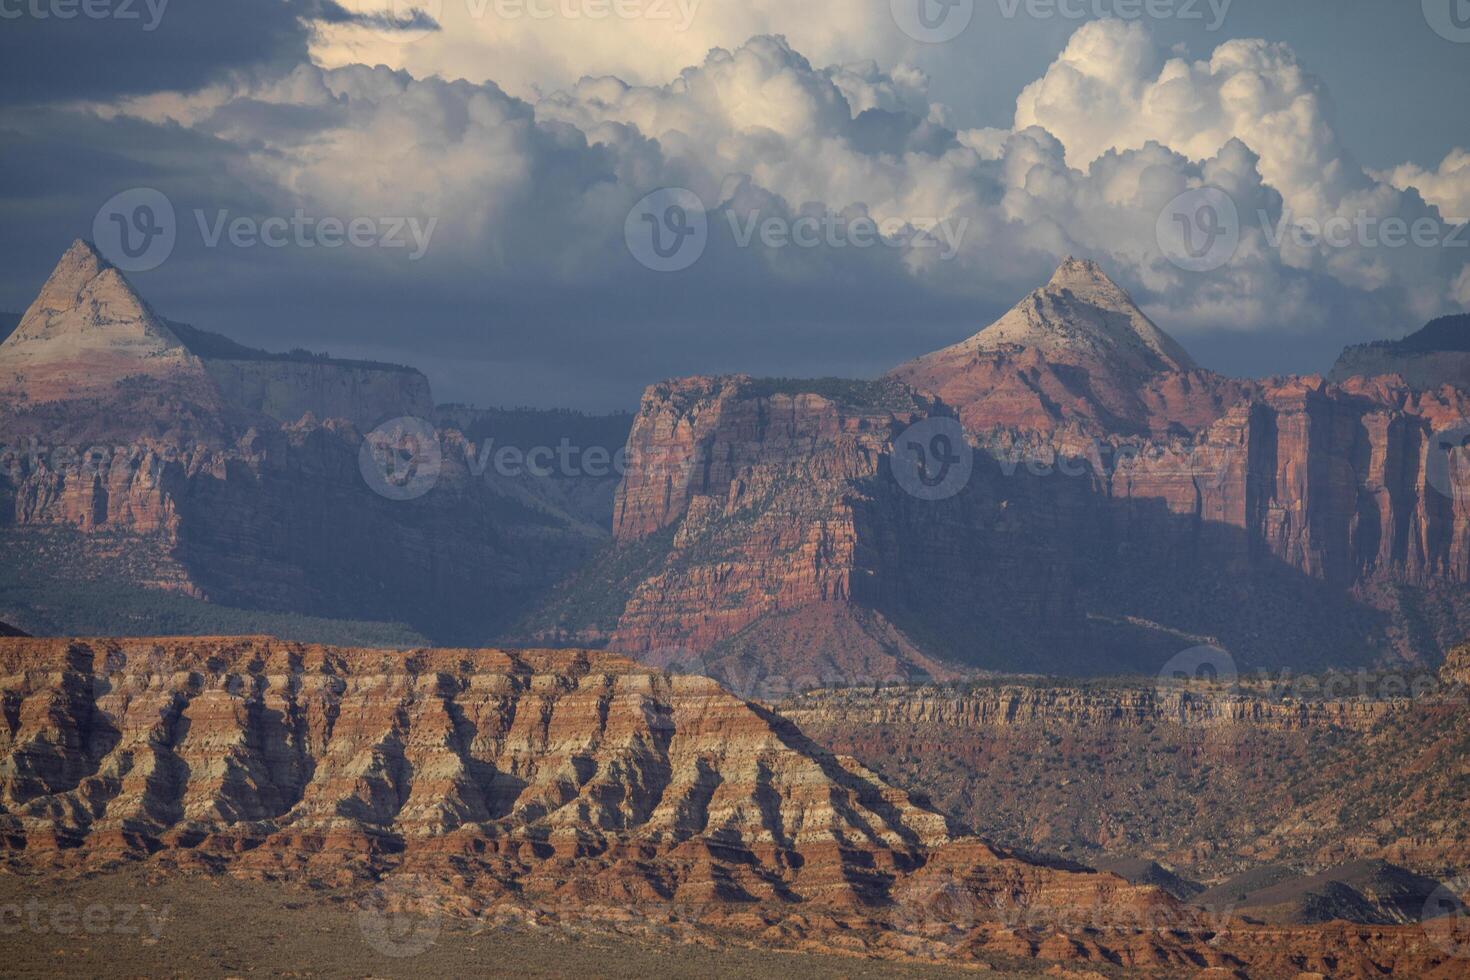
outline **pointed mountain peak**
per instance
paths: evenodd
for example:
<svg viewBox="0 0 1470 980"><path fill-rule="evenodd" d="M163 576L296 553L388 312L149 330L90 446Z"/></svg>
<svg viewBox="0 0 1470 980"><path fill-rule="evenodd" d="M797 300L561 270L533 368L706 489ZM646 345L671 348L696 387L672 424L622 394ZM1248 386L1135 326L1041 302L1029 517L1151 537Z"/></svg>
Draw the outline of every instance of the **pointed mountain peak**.
<svg viewBox="0 0 1470 980"><path fill-rule="evenodd" d="M1069 256L1057 268L1043 290L1052 293L1069 293L1081 300L1103 309L1119 311L1130 315L1138 309L1126 291L1109 277L1095 260L1079 259Z"/></svg>
<svg viewBox="0 0 1470 980"><path fill-rule="evenodd" d="M1046 288L1068 288L1074 285L1109 285L1118 288L1102 269L1098 263L1091 259L1080 259L1069 256L1056 268Z"/></svg>
<svg viewBox="0 0 1470 980"><path fill-rule="evenodd" d="M140 297L120 271L110 264L90 242L77 238L61 257L8 343L47 338L62 330L78 329L108 324L135 324L139 333L152 337L164 346L178 346L180 342Z"/></svg>
<svg viewBox="0 0 1470 980"><path fill-rule="evenodd" d="M90 242L77 238L61 257L46 281L27 316L36 311L59 312L73 307L84 291L100 277L111 270L121 278Z"/></svg>
<svg viewBox="0 0 1470 980"><path fill-rule="evenodd" d="M170 374L193 360L175 333L148 307L119 270L112 266L89 242L78 239L64 253L15 330L0 346L0 389L23 389L31 400L54 400L107 386L126 376Z"/></svg>
<svg viewBox="0 0 1470 980"><path fill-rule="evenodd" d="M1105 367L1136 375L1195 370L1197 366L1187 352L1144 314L1122 287L1112 280L1094 260L1069 257L1061 263L1045 286L1032 292L1013 309L962 345L973 351L1022 348L1035 351L1048 360L1088 367Z"/></svg>

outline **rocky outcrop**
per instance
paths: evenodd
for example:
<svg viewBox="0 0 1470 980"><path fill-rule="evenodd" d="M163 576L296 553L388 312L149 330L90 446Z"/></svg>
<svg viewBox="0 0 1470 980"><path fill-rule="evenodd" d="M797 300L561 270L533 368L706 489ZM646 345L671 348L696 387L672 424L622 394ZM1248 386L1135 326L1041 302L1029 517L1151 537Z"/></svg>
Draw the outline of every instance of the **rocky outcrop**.
<svg viewBox="0 0 1470 980"><path fill-rule="evenodd" d="M1424 393L1388 378L1329 384L1313 376L1238 383L1201 372L1095 265L1069 260L1048 285L971 340L905 366L883 383L765 382L744 378L691 378L650 387L630 435L629 470L615 500L614 531L624 556L617 588L593 578L599 605L619 607L580 637L660 661L693 654L734 684L730 657L744 660L746 676L781 672L772 650L786 651L785 675L836 681L935 674L958 665L1093 673L1118 669L1152 672L1181 648L1222 642L1242 664L1313 669L1389 657L1434 661L1470 627L1470 514L1442 436L1470 413L1470 395L1450 388ZM958 414L976 450L973 471L960 493L929 502L904 491L891 474L897 439L915 422ZM843 659L828 652L858 636L865 654Z"/></svg>
<svg viewBox="0 0 1470 980"><path fill-rule="evenodd" d="M1352 378L1395 377L1411 387L1424 391L1433 391L1447 385L1462 390L1470 389L1470 313L1436 319L1416 333L1397 341L1380 341L1346 348L1333 367L1328 377L1332 382L1344 382Z"/></svg>
<svg viewBox="0 0 1470 980"><path fill-rule="evenodd" d="M1447 684L1458 684L1470 690L1470 645L1461 645L1449 651L1440 672L1440 676Z"/></svg>
<svg viewBox="0 0 1470 980"><path fill-rule="evenodd" d="M672 676L608 655L566 651L418 650L399 653L304 646L262 639L30 640L0 639L0 849L6 869L34 876L97 873L124 861L147 861L157 880L197 870L346 889L384 879L382 892L490 921L547 918L693 930L714 941L983 964L993 957L1085 962L1159 971L1215 966L1273 976L1286 963L1309 967L1332 960L1335 976L1371 976L1391 965L1419 976L1448 976L1449 955L1426 946L1414 927L1261 928L1182 905L1159 888L1084 869L1026 861L965 834L848 758L821 751L786 720L728 695L706 678Z"/></svg>
<svg viewBox="0 0 1470 980"><path fill-rule="evenodd" d="M366 366L305 357L300 359L265 359L241 360L205 358L204 367L227 403L280 422L294 422L309 414L322 419L344 419L365 430L398 416L432 419L434 407L428 381L419 371L388 366Z"/></svg>
<svg viewBox="0 0 1470 980"><path fill-rule="evenodd" d="M761 644L780 652L760 669L783 674L829 668L888 674L931 667L897 635L879 639L882 625L847 622L856 645L822 642L844 627L809 607L842 607L868 588L867 557L860 554L859 507L849 490L876 476L891 436L924 415L925 404L901 386L883 383L831 383L825 392L781 389L781 384L738 378L687 380L649 390L629 439L629 470L615 500L614 531L618 543L628 547L677 525L666 547L654 553L619 613L608 645L667 662L707 651L758 622L784 633L787 641L811 626L817 640L804 648L787 642Z"/></svg>

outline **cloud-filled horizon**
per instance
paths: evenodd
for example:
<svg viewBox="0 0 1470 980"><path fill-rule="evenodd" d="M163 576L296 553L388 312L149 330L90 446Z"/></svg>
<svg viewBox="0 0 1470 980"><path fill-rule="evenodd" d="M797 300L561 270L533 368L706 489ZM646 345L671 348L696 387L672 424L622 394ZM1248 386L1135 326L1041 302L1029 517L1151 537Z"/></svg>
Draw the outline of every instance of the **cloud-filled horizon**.
<svg viewBox="0 0 1470 980"><path fill-rule="evenodd" d="M23 18L5 27L11 75L32 77L5 96L0 309L22 310L71 239L91 236L103 202L137 188L156 189L172 209L175 240L165 262L129 275L159 312L261 347L307 347L412 364L427 371L441 400L601 409L631 406L645 384L681 374L873 375L977 331L1046 279L1065 255L1093 257L1206 366L1234 375L1326 371L1345 344L1407 334L1435 316L1470 309L1470 135L1449 92L1423 95L1445 105L1438 159L1352 145L1341 120L1353 114L1289 43L1229 34L1230 3L1193 5L1223 23L1183 44L1169 19L1052 19L1035 28L1062 45L1017 77L1015 65L996 68L1011 109L1003 125L973 125L998 93L971 98L943 83L966 58L963 43L915 44L887 4L857 4L842 18L825 5L647 2L642 19L569 17L595 7L559 0L552 18L471 17L465 0L381 10L369 4L267 0L260 18L238 17L228 2L186 9L137 3L143 21L76 25L100 65L116 54L119 80L98 69L64 78L47 46L71 43L62 22ZM668 187L656 212L684 203L706 223L698 257L669 272L636 236L681 230L641 226L640 202ZM1213 251L1198 261L1170 253L1166 239L1182 198L1197 220L1202 199L1232 210L1228 230L1213 205L1200 229ZM1470 47L1435 33L1417 10L1407 11L1431 58ZM193 54L130 74L128 66L156 41L156 50Z"/></svg>

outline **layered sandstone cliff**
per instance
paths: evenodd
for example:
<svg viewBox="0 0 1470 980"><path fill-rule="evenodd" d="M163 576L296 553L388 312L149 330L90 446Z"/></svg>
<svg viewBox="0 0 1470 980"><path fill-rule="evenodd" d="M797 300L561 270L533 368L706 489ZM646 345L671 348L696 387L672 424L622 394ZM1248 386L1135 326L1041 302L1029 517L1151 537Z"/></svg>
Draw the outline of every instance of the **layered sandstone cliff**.
<svg viewBox="0 0 1470 980"><path fill-rule="evenodd" d="M707 941L987 964L992 957L1092 962L1146 972L1220 967L1263 976L1330 965L1336 976L1372 976L1392 967L1428 977L1452 975L1453 960L1413 927L1264 928L1182 905L1158 888L1105 874L1023 860L970 837L850 759L820 750L788 721L729 695L706 678L673 676L609 655L567 651L421 650L394 652L304 646L260 638L89 640L0 639L0 852L5 870L39 876L101 873L123 861L146 862L163 888L170 874L209 872L351 890L382 880L384 893L491 921L569 921L692 931Z"/></svg>
<svg viewBox="0 0 1470 980"><path fill-rule="evenodd" d="M650 387L630 435L629 469L615 501L616 575L592 576L561 603L596 592L605 612L594 629L568 633L661 661L696 659L733 683L732 656L759 678L781 669L789 691L796 677L827 684L941 672L955 664L1061 671L1154 670L1181 648L1221 642L1244 664L1317 668L1384 657L1435 660L1470 626L1470 519L1460 466L1445 452L1443 435L1470 413L1470 393L1449 387L1423 393L1392 379L1355 379L1337 386L1312 377L1238 383L1200 371L1094 264L1073 261L1011 313L967 342L905 366L881 382L763 382L745 378L691 378ZM958 494L921 500L893 479L896 441L915 421L960 417L975 449L973 471ZM833 656L833 648L864 649L861 656Z"/></svg>
<svg viewBox="0 0 1470 980"><path fill-rule="evenodd" d="M1441 674L1280 678L1272 683L1165 685L1113 682L1089 686L1003 683L971 688L898 688L815 692L783 701L780 710L831 750L851 754L901 785L922 786L936 804L962 816L987 837L1010 846L1064 852L1081 860L1142 859L1163 862L1197 880L1215 880L1269 865L1305 876L1348 861L1386 860L1432 876L1470 863L1470 822L1464 809L1464 783L1470 769L1463 747L1470 706L1457 652Z"/></svg>

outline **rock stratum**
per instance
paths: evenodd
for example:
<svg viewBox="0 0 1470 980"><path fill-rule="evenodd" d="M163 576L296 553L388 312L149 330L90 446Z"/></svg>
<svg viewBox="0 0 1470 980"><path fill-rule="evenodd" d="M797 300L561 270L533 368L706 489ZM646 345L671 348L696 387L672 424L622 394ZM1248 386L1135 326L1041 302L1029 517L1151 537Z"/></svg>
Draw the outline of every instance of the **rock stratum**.
<svg viewBox="0 0 1470 980"><path fill-rule="evenodd" d="M1004 846L1067 854L1079 860L1142 859L1160 862L1199 880L1214 880L1277 864L1307 877L1349 861L1387 861L1433 877L1451 877L1470 865L1470 826L1464 803L1470 774L1470 646L1453 649L1439 673L1346 673L1315 677L1243 678L1232 684L1196 682L1184 687L1115 678L1090 684L1033 678L956 685L812 692L785 700L779 709L828 749L852 755L900 785L923 788L935 804Z"/></svg>
<svg viewBox="0 0 1470 980"><path fill-rule="evenodd" d="M1422 391L1395 377L1238 381L1200 370L1094 263L1068 260L1047 285L972 339L914 362L873 383L692 377L649 387L629 438L630 467L614 502L615 552L587 569L527 625L531 634L595 642L659 661L698 661L744 689L735 675L828 681L936 675L965 666L1067 673L1152 672L1178 651L1207 642L1224 646L1244 665L1310 669L1399 658L1434 663L1470 629L1470 469L1444 437L1470 415L1470 389L1445 385ZM911 425L958 418L973 452L973 470L957 494L921 500L894 478L893 461L912 449Z"/></svg>
<svg viewBox="0 0 1470 980"><path fill-rule="evenodd" d="M1454 976L1460 965L1419 926L1266 926L1184 907L1160 888L1081 868L1035 863L986 845L846 758L821 751L791 723L700 678L675 676L605 654L570 651L419 650L392 652L307 646L260 638L83 640L0 638L0 838L6 872L40 876L101 872L121 862L146 862L162 874L219 873L350 889L379 881L404 883L456 913L536 919L557 915L690 926L724 941L875 956L986 963L993 958L1093 962L1164 975L1210 968L1291 977L1304 970L1339 976Z"/></svg>

